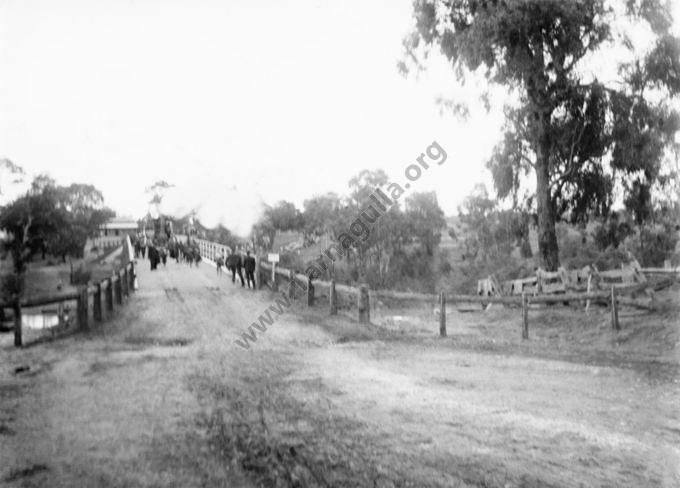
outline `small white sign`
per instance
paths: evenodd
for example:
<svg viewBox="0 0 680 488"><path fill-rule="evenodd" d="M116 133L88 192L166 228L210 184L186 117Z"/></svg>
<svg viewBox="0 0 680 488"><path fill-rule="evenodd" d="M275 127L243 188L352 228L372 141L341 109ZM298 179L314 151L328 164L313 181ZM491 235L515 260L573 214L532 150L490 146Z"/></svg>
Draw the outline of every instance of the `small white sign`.
<svg viewBox="0 0 680 488"><path fill-rule="evenodd" d="M279 254L277 253L269 253L268 256L268 261L271 263L278 263L280 258Z"/></svg>

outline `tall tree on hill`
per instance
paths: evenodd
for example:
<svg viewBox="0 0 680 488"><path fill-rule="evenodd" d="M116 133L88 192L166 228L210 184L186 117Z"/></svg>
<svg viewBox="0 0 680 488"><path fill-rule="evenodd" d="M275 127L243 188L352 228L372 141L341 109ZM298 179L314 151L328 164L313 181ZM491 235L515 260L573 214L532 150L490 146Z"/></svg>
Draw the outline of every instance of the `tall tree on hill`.
<svg viewBox="0 0 680 488"><path fill-rule="evenodd" d="M304 220L301 212L297 209L293 203L285 201L281 201L273 206L267 206L263 214L260 218L253 226L252 231L252 235L256 245L268 250L272 249L277 231L293 231L302 230L304 226Z"/></svg>
<svg viewBox="0 0 680 488"><path fill-rule="evenodd" d="M91 184L74 183L67 186L57 186L51 178L41 175L34 180L31 191L46 194L52 194L56 204L56 211L60 211L62 215L62 224L46 238L47 248L51 254L62 257L62 262L66 262L66 256L77 258L82 257L87 238L96 234L99 229L108 219L115 216L115 212L104 206L104 198L102 192Z"/></svg>
<svg viewBox="0 0 680 488"><path fill-rule="evenodd" d="M334 193L328 193L323 195L316 195L309 199L304 201L303 208L302 219L304 223L304 228L305 237L308 241L328 234L335 238L334 232L339 214L339 211L342 207L342 203L339 197Z"/></svg>
<svg viewBox="0 0 680 488"><path fill-rule="evenodd" d="M303 226L303 220L301 212L297 209L293 203L285 201L280 201L275 205L266 209L265 211L265 215L271 222L276 229L280 231L293 231L300 230Z"/></svg>
<svg viewBox="0 0 680 488"><path fill-rule="evenodd" d="M168 182L164 180L158 180L148 187L145 190L147 194L151 195L151 200L148 202L151 204L159 204L161 203L165 193L168 189L173 188L175 185Z"/></svg>
<svg viewBox="0 0 680 488"><path fill-rule="evenodd" d="M432 192L421 192L412 194L406 199L405 204L406 215L413 234L419 241L427 256L432 256L441 239L441 232L445 225L444 213L438 204L436 193Z"/></svg>
<svg viewBox="0 0 680 488"><path fill-rule="evenodd" d="M375 170L363 170L349 180L348 184L350 191L349 196L347 200L348 204L345 212L352 220L347 221L346 226L350 225L354 219L361 216L361 212L371 203L370 196L375 192L376 188L384 188L388 183L388 177L384 170L379 169ZM367 231L365 240L362 236L354 242L354 250L358 259L358 269L361 276L365 275L369 255L371 248L381 241L381 234L377 229L371 232ZM380 223L378 220L374 226L378 227Z"/></svg>
<svg viewBox="0 0 680 488"><path fill-rule="evenodd" d="M452 64L457 75L462 78L474 71L483 72L489 83L506 86L519 102L506 109L505 136L495 149L489 164L499 198L516 197L523 177L531 172L535 174L536 190L527 203L537 210L539 250L546 269L555 270L559 264L555 220L569 214L572 220L586 220L591 214L606 213L611 205L613 184L618 180L626 193L634 192L649 199L647 190L660 181L662 162L675 133L680 127L680 119L666 101L680 93L680 41L671 35L670 4L657 0L630 0L610 4L602 0L414 0L415 31L405 40L407 59L419 65L429 49L436 45ZM619 79L611 83L601 82L584 68L607 49L628 50L634 59L619 66ZM615 35L611 27L617 22L626 22L648 28L654 38L653 46L642 58L636 57L634 43L625 35Z"/></svg>

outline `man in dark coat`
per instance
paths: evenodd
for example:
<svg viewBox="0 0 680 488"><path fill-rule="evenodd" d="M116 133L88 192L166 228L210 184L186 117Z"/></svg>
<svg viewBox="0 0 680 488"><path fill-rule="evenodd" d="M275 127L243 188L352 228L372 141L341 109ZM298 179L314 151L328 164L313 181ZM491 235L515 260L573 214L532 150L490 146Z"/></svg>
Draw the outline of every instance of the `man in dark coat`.
<svg viewBox="0 0 680 488"><path fill-rule="evenodd" d="M255 258L250 255L250 251L247 251L246 256L243 263L245 271L246 277L246 281L249 287L249 288L255 289L255 282L254 273L256 265Z"/></svg>
<svg viewBox="0 0 680 488"><path fill-rule="evenodd" d="M159 253L155 245L149 245L148 248L148 255L150 263L150 269L154 271L157 267L159 260L160 260Z"/></svg>
<svg viewBox="0 0 680 488"><path fill-rule="evenodd" d="M236 273L239 276L242 286L245 286L245 284L241 269L242 265L242 261L240 255L231 253L227 259L227 265L228 269L232 272L232 283L236 283L235 282Z"/></svg>

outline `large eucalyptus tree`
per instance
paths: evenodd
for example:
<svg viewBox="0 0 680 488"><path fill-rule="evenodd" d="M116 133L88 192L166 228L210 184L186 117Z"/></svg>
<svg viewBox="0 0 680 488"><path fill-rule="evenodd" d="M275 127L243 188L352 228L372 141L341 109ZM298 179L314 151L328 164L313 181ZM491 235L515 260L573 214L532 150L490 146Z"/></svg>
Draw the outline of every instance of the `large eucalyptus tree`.
<svg viewBox="0 0 680 488"><path fill-rule="evenodd" d="M599 0L414 0L415 30L405 40L407 55L404 66L409 69L409 61L423 67L423 57L433 48L438 48L449 61L460 78L468 77L472 72L483 73L488 83L506 86L514 101L506 107L505 135L495 149L489 164L499 198L514 196L517 202L537 211L539 249L545 268L553 270L559 266L555 221L568 215L572 220L583 220L610 209L614 185L618 181L625 192L625 201L648 205L654 186L662 180L662 162L680 124L680 118L670 102L680 91L680 40L671 34L670 4L657 0L626 0L607 2ZM536 189L527 199L517 198L521 184L530 173L535 175ZM626 33L626 25L650 37L649 49L640 48ZM621 60L611 76L605 72L608 62L616 57Z"/></svg>

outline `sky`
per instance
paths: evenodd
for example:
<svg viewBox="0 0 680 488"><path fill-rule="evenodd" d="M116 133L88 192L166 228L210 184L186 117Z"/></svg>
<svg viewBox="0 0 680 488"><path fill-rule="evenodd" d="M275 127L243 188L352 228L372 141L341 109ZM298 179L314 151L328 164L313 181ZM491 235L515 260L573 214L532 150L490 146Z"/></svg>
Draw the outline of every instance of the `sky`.
<svg viewBox="0 0 680 488"><path fill-rule="evenodd" d="M306 198L330 191L346 195L349 179L363 169L384 169L393 181L403 181L403 171L435 140L448 152L447 162L427 170L410 191L436 191L440 205L449 216L478 182L491 183L484 165L501 133L501 103L488 113L474 101L470 119L464 122L441 110L436 97L476 100L481 92L478 84L459 85L444 60L435 56L425 73L404 78L395 67L402 56L401 39L412 29L411 0L261 0L199 1L181 0L46 0L0 0L0 155L24 167L30 176L46 172L62 184L74 182L91 183L104 192L106 203L121 215L144 216L150 197L144 189L160 179L176 185L167 198L167 210L195 209L206 224L222 223L243 235L260 213L261 205L288 199L301 207Z"/></svg>

